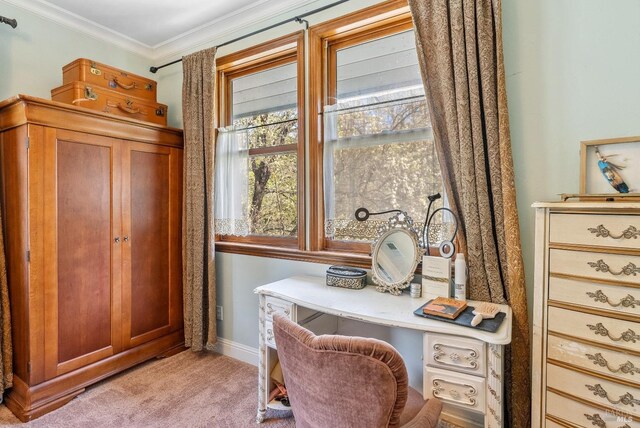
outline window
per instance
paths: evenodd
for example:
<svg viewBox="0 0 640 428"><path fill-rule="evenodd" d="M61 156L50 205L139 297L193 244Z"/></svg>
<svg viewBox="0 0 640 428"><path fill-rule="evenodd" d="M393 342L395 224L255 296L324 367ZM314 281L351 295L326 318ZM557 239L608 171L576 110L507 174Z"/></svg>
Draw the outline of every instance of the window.
<svg viewBox="0 0 640 428"><path fill-rule="evenodd" d="M316 48L322 50L324 75L322 93L322 105L313 113L322 118L323 138L311 146L316 179L323 186L315 185L316 211L311 218L317 238L314 243L316 250L369 253L370 241L377 236L377 227L390 216L372 217L364 223L355 220L354 211L362 206L373 212L402 209L412 216L418 227L422 227L428 204L427 195L443 191L442 180L433 142L433 135L416 50L411 19L408 14L399 14L360 27L356 25L338 34L328 28L318 30ZM432 240L437 241L442 238L436 233Z"/></svg>
<svg viewBox="0 0 640 428"><path fill-rule="evenodd" d="M366 267L370 266L370 240L377 235L377 222L386 222L387 216L372 218L364 224L354 220L354 210L363 206L374 212L398 208L407 211L421 227L428 204L427 196L443 190L417 56L410 13L404 0L392 0L309 28L307 58L301 32L218 59L219 128L218 149L223 149L227 135L235 138L235 151L217 157L216 173L222 174L229 186L228 212L242 211L247 224L228 221L224 224L230 231L242 230L246 236L224 234L217 236L217 250L228 252ZM308 163L305 171L305 113L309 116L307 136ZM308 76L305 88L304 63L306 59ZM216 214L216 220L235 217ZM305 211L309 227L305 230ZM305 112L305 89L308 94ZM305 201L305 186L309 192Z"/></svg>
<svg viewBox="0 0 640 428"><path fill-rule="evenodd" d="M228 193L219 190L216 195L226 201L227 207L216 206L216 230L221 233L217 240L297 248L304 248L303 184L304 134L302 85L304 81L303 69L299 60L302 48L300 35L293 35L220 59L218 63L219 86L223 101L219 105L219 116L222 120L218 129L217 149L216 182L222 182L230 189ZM268 53L254 57L255 51ZM226 144L229 152L223 151Z"/></svg>

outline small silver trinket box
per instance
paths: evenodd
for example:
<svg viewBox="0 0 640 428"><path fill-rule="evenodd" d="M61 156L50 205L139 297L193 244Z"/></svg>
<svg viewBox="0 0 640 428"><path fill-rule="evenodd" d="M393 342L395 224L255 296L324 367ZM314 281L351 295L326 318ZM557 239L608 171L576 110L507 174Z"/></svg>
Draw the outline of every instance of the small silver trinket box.
<svg viewBox="0 0 640 428"><path fill-rule="evenodd" d="M331 266L326 273L326 285L354 289L363 289L366 285L366 271L362 269L344 266Z"/></svg>

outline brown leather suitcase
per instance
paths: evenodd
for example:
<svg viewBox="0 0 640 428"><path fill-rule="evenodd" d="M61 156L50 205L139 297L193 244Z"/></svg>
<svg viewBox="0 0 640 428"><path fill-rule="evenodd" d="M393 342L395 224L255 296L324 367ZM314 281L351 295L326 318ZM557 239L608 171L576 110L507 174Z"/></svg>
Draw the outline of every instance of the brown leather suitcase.
<svg viewBox="0 0 640 428"><path fill-rule="evenodd" d="M82 58L74 61L63 67L63 85L76 81L85 82L95 86L110 89L125 94L129 96L133 96L153 102L157 100L156 96L157 84L154 80L149 79L103 64L87 59Z"/></svg>
<svg viewBox="0 0 640 428"><path fill-rule="evenodd" d="M165 126L167 125L167 112L168 108L166 105L130 96L108 89L92 85L85 82L72 82L56 88L51 91L52 100L83 107L129 118L146 121Z"/></svg>

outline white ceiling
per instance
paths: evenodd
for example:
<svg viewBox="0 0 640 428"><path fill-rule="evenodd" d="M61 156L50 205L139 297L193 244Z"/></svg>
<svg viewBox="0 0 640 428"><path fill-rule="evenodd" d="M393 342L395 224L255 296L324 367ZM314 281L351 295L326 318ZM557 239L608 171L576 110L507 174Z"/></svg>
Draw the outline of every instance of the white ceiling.
<svg viewBox="0 0 640 428"><path fill-rule="evenodd" d="M329 2L325 0L0 0L25 8L40 15L99 38L105 39L128 49L152 58L161 58L175 54L203 41L242 30L289 11L303 7L307 10Z"/></svg>

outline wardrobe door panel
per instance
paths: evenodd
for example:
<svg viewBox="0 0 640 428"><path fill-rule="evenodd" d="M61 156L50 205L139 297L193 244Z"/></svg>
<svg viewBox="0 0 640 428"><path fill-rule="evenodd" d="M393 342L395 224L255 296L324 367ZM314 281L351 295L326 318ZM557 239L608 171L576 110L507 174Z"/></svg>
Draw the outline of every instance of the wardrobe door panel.
<svg viewBox="0 0 640 428"><path fill-rule="evenodd" d="M119 195L120 187L118 171L120 154L118 140L66 131L48 129L49 134L55 133L55 141L45 141L45 187L51 187L44 192L45 220L43 232L46 252L56 256L45 259L45 298L52 304L47 306L55 310L45 312L45 325L50 333L45 336L49 375L58 375L114 354L119 346L117 330L119 326L119 300L113 297L119 296L120 246L116 239L120 229Z"/></svg>
<svg viewBox="0 0 640 428"><path fill-rule="evenodd" d="M135 143L131 142L125 151L123 162L125 190L123 196L125 241L124 254L124 286L123 290L124 318L124 341L132 347L173 331L174 323L172 316L176 294L181 289L175 279L175 247L180 243L175 234L177 196L172 182L176 167L176 150L166 147Z"/></svg>

